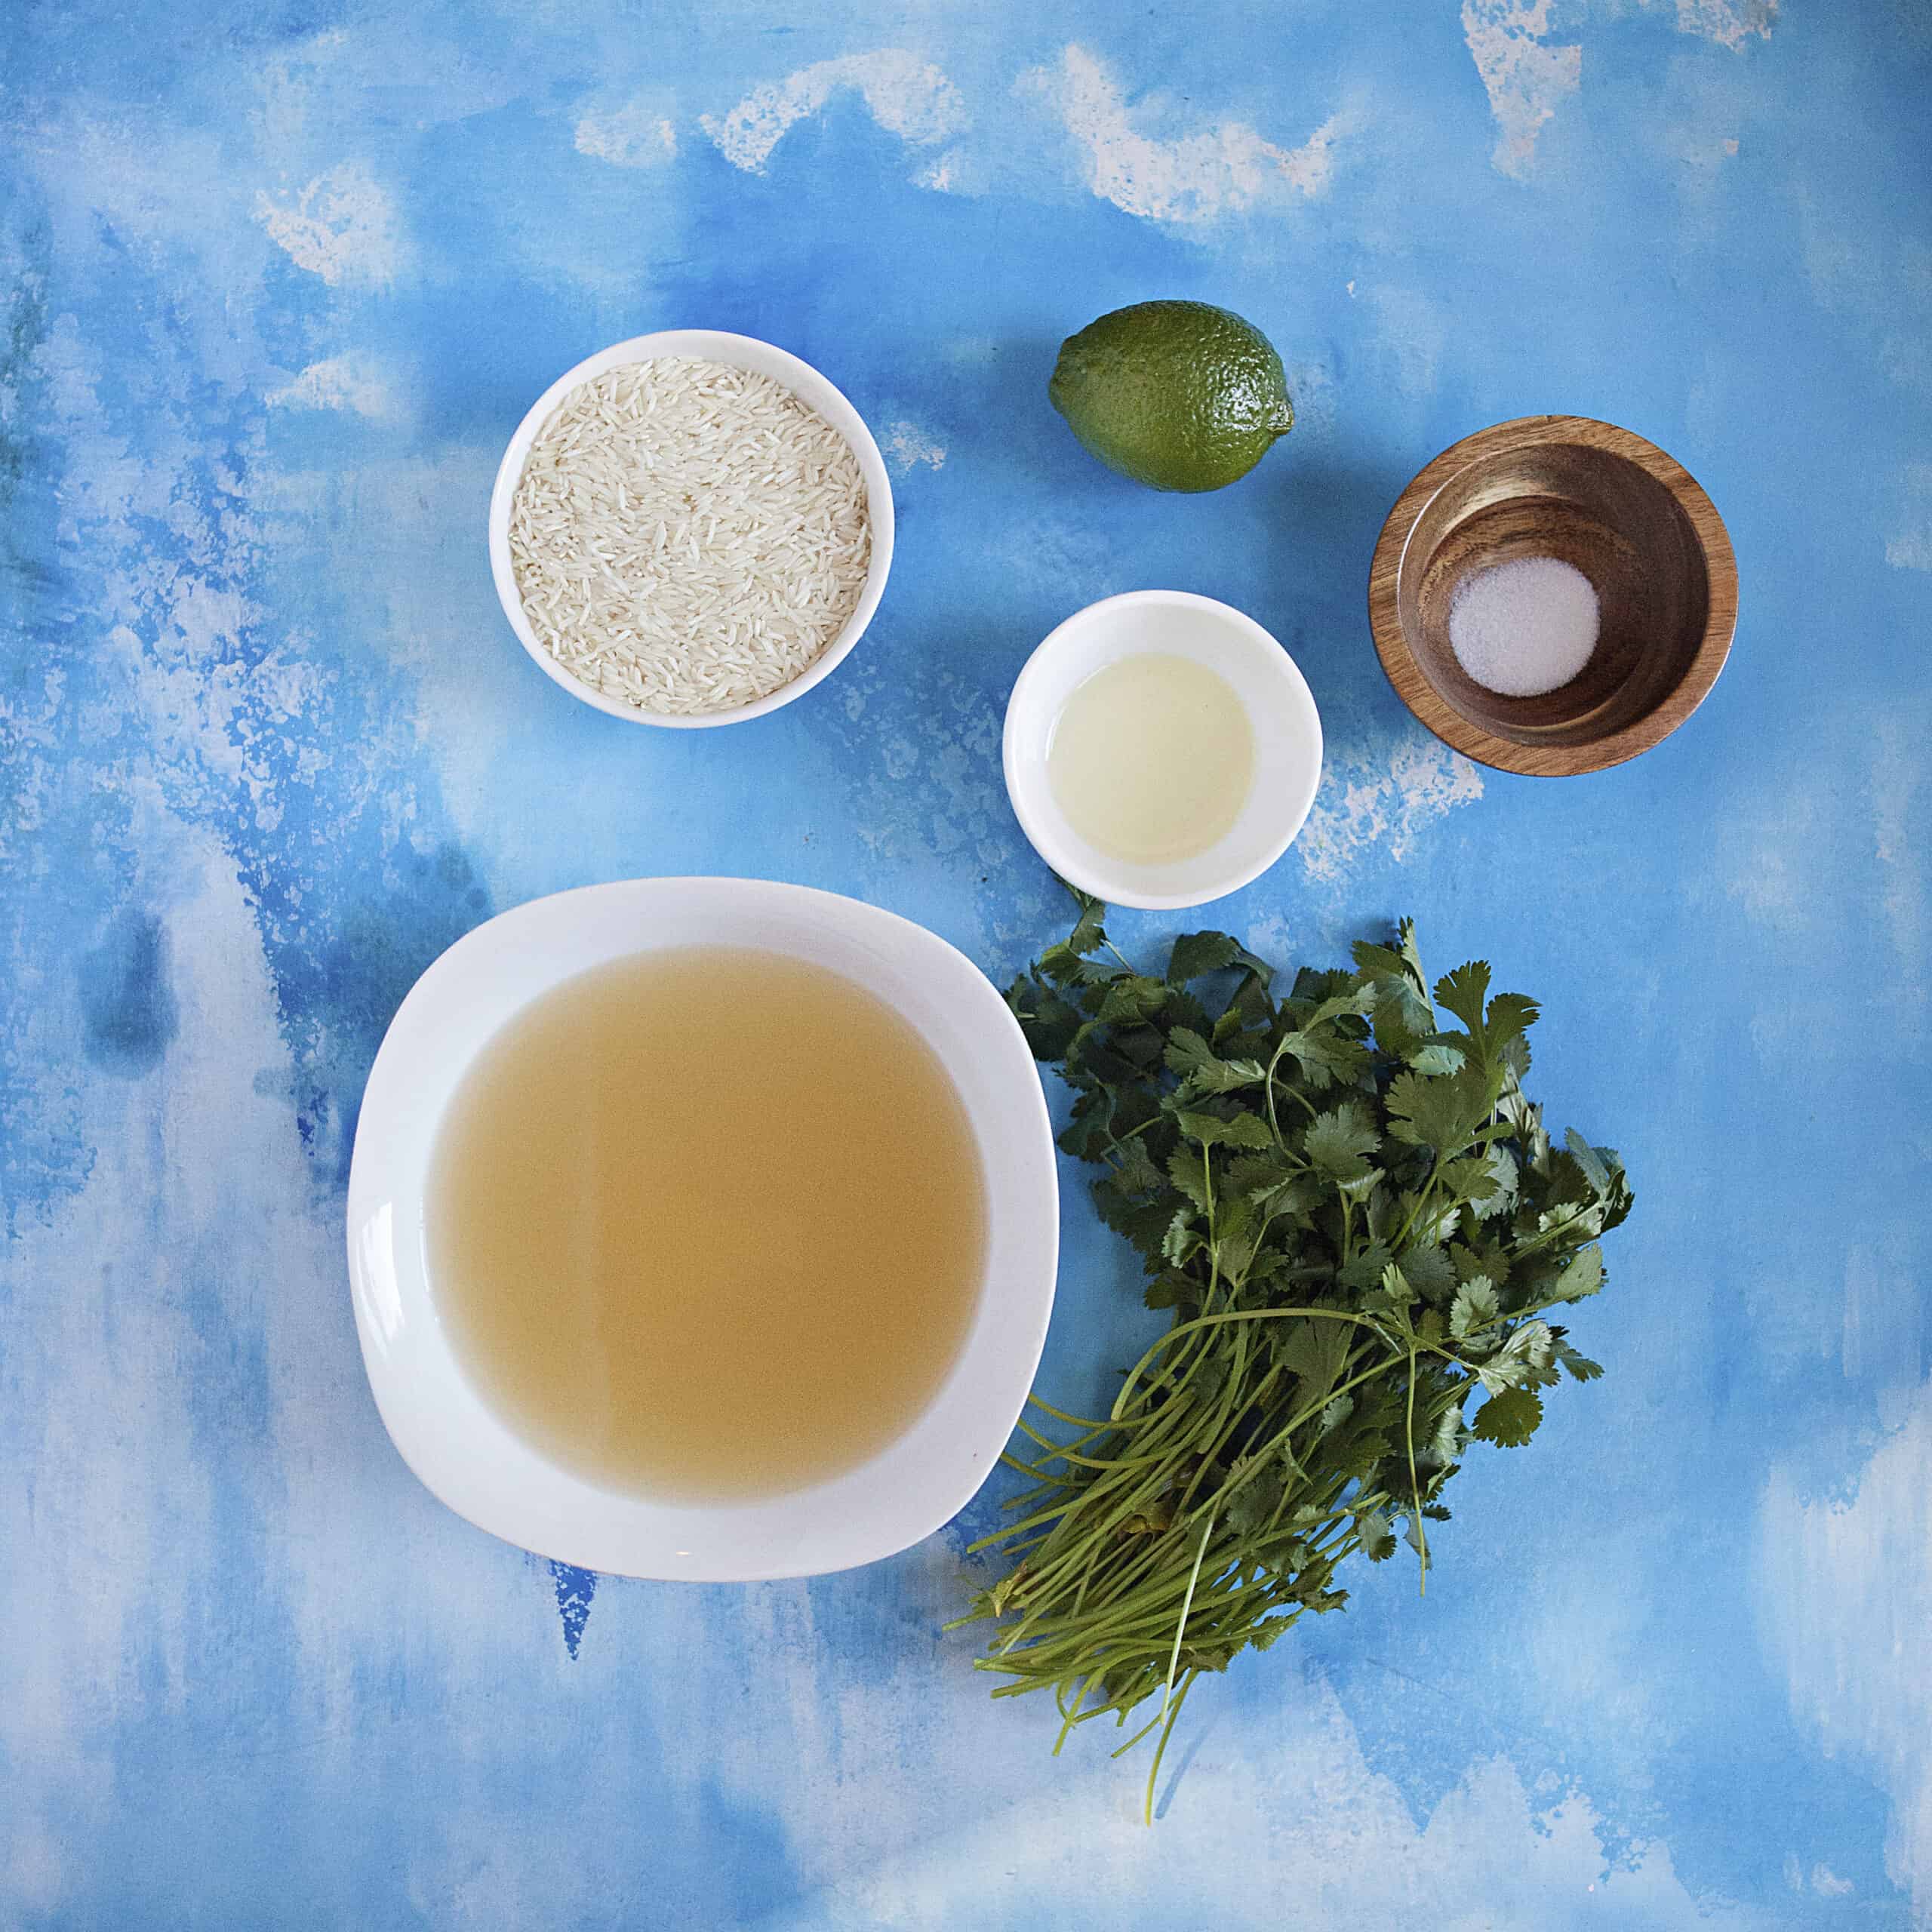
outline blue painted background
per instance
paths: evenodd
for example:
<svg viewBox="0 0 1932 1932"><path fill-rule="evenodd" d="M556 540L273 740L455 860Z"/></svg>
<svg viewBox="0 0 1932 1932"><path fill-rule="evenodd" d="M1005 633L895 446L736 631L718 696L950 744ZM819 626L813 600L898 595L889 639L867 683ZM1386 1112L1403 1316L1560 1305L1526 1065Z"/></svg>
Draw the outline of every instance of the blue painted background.
<svg viewBox="0 0 1932 1932"><path fill-rule="evenodd" d="M1932 23L1921 0L1214 0L1199 8L903 5L15 5L0 72L0 1921L8 1926L1168 1927L1180 1923L1461 1932L1932 1925L1932 1321L1924 1180L1932 721ZM1059 618L1103 594L1171 583L1228 598L1290 645L1327 721L1332 750L1303 840L1214 918L1283 959L1324 962L1411 911L1438 967L1481 952L1546 1005L1537 1089L1556 1120L1625 1151L1639 1208L1578 1338L1609 1374L1553 1405L1531 1447L1472 1461L1426 1604L1393 1563L1359 1577L1350 1611L1202 1686L1161 1824L1137 1822L1137 1781L1088 1747L1048 1758L1049 1711L992 1706L968 1641L940 1636L989 1497L928 1545L859 1574L745 1590L600 1582L488 1539L437 1506L387 1443L365 1386L338 1232L357 1099L378 1039L413 977L494 910L568 885L651 872L739 872L852 891L924 921L1001 977L1063 928L1063 906L1011 819L997 733L1011 679ZM900 549L880 618L860 652L795 707L725 734L635 730L568 703L515 648L481 543L501 445L532 397L571 362L641 331L697 323L764 335L826 370L887 448ZM1496 419L1539 410L1605 415L1682 457L1728 519L1745 615L1729 670L1702 712L1663 746L1587 781L1538 784L1452 758L1386 688L1362 616L1369 555L1406 478L1441 445ZM1095 466L1045 405L1060 338L1131 300L1189 294L1254 318L1278 343L1301 412L1292 437L1227 492L1176 500ZM1092 1399L1150 1320L1070 1189L1066 1265L1044 1377L1063 1400ZM1171 920L1123 918L1122 939L1152 949Z"/></svg>

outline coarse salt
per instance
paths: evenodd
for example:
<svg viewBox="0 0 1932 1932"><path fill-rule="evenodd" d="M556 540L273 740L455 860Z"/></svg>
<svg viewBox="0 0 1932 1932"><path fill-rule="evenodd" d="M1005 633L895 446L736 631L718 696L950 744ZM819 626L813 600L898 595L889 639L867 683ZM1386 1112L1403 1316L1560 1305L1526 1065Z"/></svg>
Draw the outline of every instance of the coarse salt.
<svg viewBox="0 0 1932 1932"><path fill-rule="evenodd" d="M1598 642L1601 618L1598 598L1589 578L1571 565L1553 557L1531 556L1514 559L1475 574L1460 582L1452 596L1449 618L1450 643L1460 665L1473 681L1499 695L1527 697L1556 691L1580 674Z"/></svg>

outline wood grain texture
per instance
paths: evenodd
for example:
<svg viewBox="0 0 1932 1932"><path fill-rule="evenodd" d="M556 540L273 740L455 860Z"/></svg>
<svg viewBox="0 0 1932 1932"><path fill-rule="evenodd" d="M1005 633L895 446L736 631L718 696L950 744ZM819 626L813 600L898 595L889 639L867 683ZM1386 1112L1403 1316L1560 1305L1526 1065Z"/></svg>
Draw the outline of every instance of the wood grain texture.
<svg viewBox="0 0 1932 1932"><path fill-rule="evenodd" d="M1500 423L1458 441L1434 459L1406 487L1383 526L1368 582L1370 619L1378 656L1395 691L1420 721L1446 743L1484 765L1529 776L1568 776L1605 769L1648 750L1684 721L1714 685L1730 649L1738 608L1735 558L1721 518L1697 481L1669 455L1632 432L1592 418L1543 415ZM1449 644L1448 612L1457 586L1473 572L1533 554L1561 558L1591 578L1602 611L1598 645L1583 672L1559 690L1533 697L1506 697L1475 684L1460 667Z"/></svg>

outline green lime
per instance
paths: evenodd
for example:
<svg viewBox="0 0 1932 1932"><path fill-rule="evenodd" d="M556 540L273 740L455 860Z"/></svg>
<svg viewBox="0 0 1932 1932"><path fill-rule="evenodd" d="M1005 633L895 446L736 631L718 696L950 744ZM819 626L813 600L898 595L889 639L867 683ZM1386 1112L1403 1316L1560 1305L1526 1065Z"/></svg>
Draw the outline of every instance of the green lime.
<svg viewBox="0 0 1932 1932"><path fill-rule="evenodd" d="M1158 490L1197 493L1220 488L1245 475L1294 421L1280 358L1266 337L1244 318L1223 308L1192 300L1164 300L1137 304L1106 314L1063 343L1050 385L1050 398L1083 445L1109 467Z"/></svg>

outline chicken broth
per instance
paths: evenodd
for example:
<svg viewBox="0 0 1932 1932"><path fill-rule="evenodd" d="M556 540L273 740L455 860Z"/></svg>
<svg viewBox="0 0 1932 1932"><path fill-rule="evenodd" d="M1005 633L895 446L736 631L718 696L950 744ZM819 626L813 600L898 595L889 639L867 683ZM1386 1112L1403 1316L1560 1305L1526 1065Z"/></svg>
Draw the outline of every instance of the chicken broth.
<svg viewBox="0 0 1932 1932"><path fill-rule="evenodd" d="M426 1198L425 1251L433 1297L474 1386L508 1426L549 1459L601 1485L671 1501L746 1500L789 1491L849 1470L901 1435L931 1401L963 1345L980 1291L987 1236L983 1174L967 1113L946 1071L911 1025L877 997L834 971L789 957L743 949L703 947L648 952L602 965L560 986L515 1016L488 1044L456 1092L438 1134Z"/></svg>

